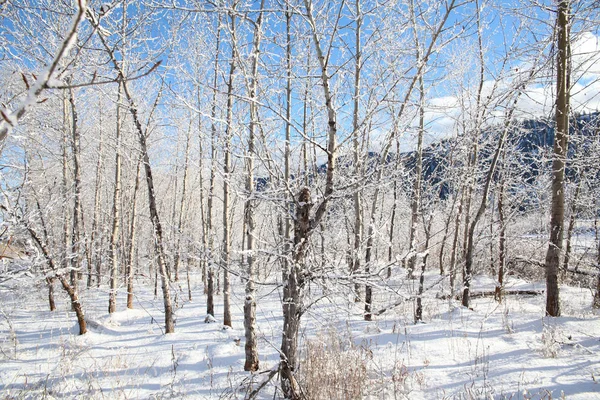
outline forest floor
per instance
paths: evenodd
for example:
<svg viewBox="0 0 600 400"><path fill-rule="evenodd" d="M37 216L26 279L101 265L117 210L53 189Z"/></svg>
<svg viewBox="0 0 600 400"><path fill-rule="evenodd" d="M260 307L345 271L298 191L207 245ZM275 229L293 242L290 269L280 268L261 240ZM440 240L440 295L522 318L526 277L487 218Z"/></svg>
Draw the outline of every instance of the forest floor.
<svg viewBox="0 0 600 400"><path fill-rule="evenodd" d="M424 323L413 324L413 300L406 301L367 322L362 319L362 306L347 295L329 292L318 286L311 287L311 298L321 298L303 316L301 332L303 365L298 373L308 396L329 399L352 399L360 397L371 399L600 399L600 317L591 310L592 293L589 289L561 286L562 318L543 318L545 296L508 296L500 305L490 297L473 299L472 310L461 307L459 301L438 299L441 290L434 284L440 279L433 273L427 276L426 287L433 286L424 299ZM222 329L222 296L217 296L216 323L205 323L206 307L199 276L192 275L193 301L187 301L186 284L176 301L176 333L163 335L162 299L154 297L153 288L138 285L134 310L126 310L124 289L118 296L121 311L108 315L108 294L106 288L80 289L90 331L81 337L66 296L56 287L59 311L48 311L45 287L25 278L6 282L0 286L0 399L25 398L69 399L76 398L102 399L171 398L242 399L268 377L268 371L277 366L281 335L281 287L273 285L259 285L257 315L261 372L253 375L244 371L243 286L236 277L232 293L233 329ZM376 290L376 311L399 300L392 288ZM280 398L276 376L258 394L259 399ZM508 279L507 289L543 289L543 284ZM478 276L473 285L474 291L493 289L493 279ZM395 289L400 293L410 290L398 282Z"/></svg>

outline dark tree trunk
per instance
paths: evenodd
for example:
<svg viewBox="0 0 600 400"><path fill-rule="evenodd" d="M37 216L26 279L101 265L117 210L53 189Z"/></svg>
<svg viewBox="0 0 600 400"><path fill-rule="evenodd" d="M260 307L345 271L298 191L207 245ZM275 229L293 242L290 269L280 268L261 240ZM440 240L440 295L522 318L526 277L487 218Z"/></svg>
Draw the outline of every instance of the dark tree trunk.
<svg viewBox="0 0 600 400"><path fill-rule="evenodd" d="M499 245L498 268L498 279L495 291L495 300L502 303L502 292L504 288L504 280L506 261L506 225L504 207L504 189L505 185L504 176L502 178L498 195L498 205L497 203L499 222Z"/></svg>
<svg viewBox="0 0 600 400"><path fill-rule="evenodd" d="M594 221L595 232L596 246L596 262L597 274L596 289L593 300L592 307L595 309L600 309L600 230L597 212ZM596 206L596 211L598 208Z"/></svg>
<svg viewBox="0 0 600 400"><path fill-rule="evenodd" d="M55 311L56 309L55 301L54 296L54 278L47 278L46 280L48 288L48 298L50 311Z"/></svg>
<svg viewBox="0 0 600 400"><path fill-rule="evenodd" d="M553 157L552 168L550 238L545 262L546 272L546 315L555 317L560 315L558 275L563 242L564 220L564 180L569 130L569 64L570 60L569 47L569 14L570 4L569 0L559 0L558 5L557 28L557 83L556 112L555 116L556 124L553 151Z"/></svg>
<svg viewBox="0 0 600 400"><path fill-rule="evenodd" d="M283 390L287 398L297 399L300 392L298 384L294 376L295 369L297 364L298 335L302 310L302 292L306 283L303 274L305 256L308 245L308 241L311 228L310 211L312 206L309 188L303 188L298 197L298 204L296 212L296 219L294 229L294 246L292 263L288 263L288 269L285 276L283 307L284 325L282 340L282 354L281 369Z"/></svg>

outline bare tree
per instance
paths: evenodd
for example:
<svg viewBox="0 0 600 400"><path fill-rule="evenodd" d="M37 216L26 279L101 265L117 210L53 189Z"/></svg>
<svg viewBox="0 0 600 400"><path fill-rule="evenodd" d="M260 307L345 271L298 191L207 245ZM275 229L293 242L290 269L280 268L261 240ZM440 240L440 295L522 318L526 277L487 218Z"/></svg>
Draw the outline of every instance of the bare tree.
<svg viewBox="0 0 600 400"><path fill-rule="evenodd" d="M355 16L356 20L355 37L355 57L353 113L352 125L353 131L353 155L355 178L359 182L361 182L362 165L361 161L362 157L360 153L360 137L359 122L361 83L362 55L361 36L361 31L363 20L363 15L361 9L361 0L355 0ZM354 211L354 237L351 272L355 274L360 271L361 248L363 237L363 222L362 193L360 188L356 188L353 195ZM359 286L357 282L355 285L355 302L359 301Z"/></svg>
<svg viewBox="0 0 600 400"><path fill-rule="evenodd" d="M99 139L97 151L98 161L97 159L96 169L93 212L90 241L91 243L91 249L88 261L88 273L89 273L87 285L88 287L92 286L93 267L96 266L96 270L95 272L97 285L100 286L100 266L101 252L97 243L100 229L100 209L102 193L102 166L104 137L103 132L102 107L99 107Z"/></svg>
<svg viewBox="0 0 600 400"><path fill-rule="evenodd" d="M294 375L297 363L298 343L298 335L303 308L303 294L304 288L307 283L305 273L306 266L304 262L310 236L319 225L324 215L334 190L333 183L335 167L336 133L337 133L336 114L330 89L330 79L327 68L328 60L323 52L316 24L313 15L313 5L311 0L304 0L307 20L311 30L314 46L321 70L321 82L323 89L328 118L327 163L325 190L323 194L323 199L317 208L314 218L310 218L312 203L310 190L306 187L301 190L296 202L296 217L294 229L294 243L292 262L287 265L287 269L284 273L284 288L283 313L284 317L281 353L281 385L286 398L297 399L301 398L300 388Z"/></svg>
<svg viewBox="0 0 600 400"><path fill-rule="evenodd" d="M216 153L217 131L216 118L217 120L217 102L219 61L221 37L221 19L219 14L217 24L217 28L215 44L215 60L213 74L213 90L211 110L211 137L210 141L211 145L211 161L209 183L207 199L206 233L208 237L207 244L207 261L208 265L207 282L207 314L214 316L215 273L214 268L214 260L215 256L214 245L213 222L213 210L216 173Z"/></svg>
<svg viewBox="0 0 600 400"><path fill-rule="evenodd" d="M563 244L564 218L564 180L569 131L570 63L569 39L570 31L569 26L570 0L559 0L557 5L556 66L557 75L556 86L556 103L555 120L556 124L554 139L552 169L552 197L551 204L550 237L545 261L546 273L546 314L553 317L560 316L558 274L560 266L560 256Z"/></svg>
<svg viewBox="0 0 600 400"><path fill-rule="evenodd" d="M223 294L224 310L223 325L232 327L231 316L230 293L229 271L230 245L230 221L229 217L230 209L230 201L231 165L231 146L233 123L233 101L234 97L233 88L234 75L238 56L237 51L236 22L236 8L238 4L237 0L234 0L229 14L230 20L231 48L231 55L227 85L227 101L226 110L225 133L224 153L223 174L224 178L223 185L223 211L222 215L223 235L223 242L221 254L221 260L223 268Z"/></svg>
<svg viewBox="0 0 600 400"><path fill-rule="evenodd" d="M262 28L264 0L261 0L259 12L254 28L253 47L251 57L251 68L249 80L249 93L250 121L248 139L246 190L248 196L245 205L245 219L247 247L247 281L245 290L244 315L245 336L246 340L245 351L246 358L244 367L244 371L256 371L259 367L256 332L256 296L254 284L255 276L254 252L255 220L255 190L254 175L255 141L255 132L258 122L257 98L258 82L258 71L260 48L262 37Z"/></svg>
<svg viewBox="0 0 600 400"><path fill-rule="evenodd" d="M110 276L110 287L108 312L113 314L116 310L116 295L119 261L118 263L117 247L119 238L120 222L121 218L120 214L121 192L121 170L122 162L121 153L122 131L121 100L122 85L119 84L116 107L117 107L116 114L115 171L115 179L113 195L112 218L112 226L109 244Z"/></svg>
<svg viewBox="0 0 600 400"><path fill-rule="evenodd" d="M71 252L70 256L71 278L71 285L74 291L77 292L81 258L80 251L80 246L81 234L79 224L81 220L81 167L80 154L81 150L80 139L80 129L78 126L78 116L75 104L75 97L73 89L69 89L69 104L71 112L70 116L71 128L71 149L73 161L73 210L71 230Z"/></svg>
<svg viewBox="0 0 600 400"><path fill-rule="evenodd" d="M125 97L129 105L129 110L133 120L138 137L145 173L148 190L148 197L150 217L154 231L155 246L160 274L165 316L165 333L174 333L174 316L171 298L168 278L162 226L160 221L156 199L156 194L153 175L148 153L147 142L146 138L147 132L143 127L139 115L137 106L128 87L128 82L123 70L115 55L114 50L108 43L103 32L99 27L99 21L92 11L88 11L88 16L94 28L97 32L102 45L110 59L110 61L117 75L117 80L121 83Z"/></svg>
<svg viewBox="0 0 600 400"><path fill-rule="evenodd" d="M40 250L49 267L53 272L70 298L73 311L75 311L79 327L79 334L82 335L87 332L87 326L82 305L81 305L77 291L71 286L68 280L61 271L54 261L54 259L51 254L45 243L32 226L31 222L25 222L26 226L29 233L35 244ZM39 218L43 220L43 217L40 212ZM45 232L45 236L47 237L47 232ZM41 226L45 226L44 222Z"/></svg>
<svg viewBox="0 0 600 400"><path fill-rule="evenodd" d="M127 293L127 309L133 309L133 300L134 296L133 291L135 270L134 272L135 264L134 256L135 258L137 223L137 201L140 183L140 173L141 159L138 159L135 176L135 182L133 192L131 215L128 244L129 246L129 250L127 258L126 271Z"/></svg>

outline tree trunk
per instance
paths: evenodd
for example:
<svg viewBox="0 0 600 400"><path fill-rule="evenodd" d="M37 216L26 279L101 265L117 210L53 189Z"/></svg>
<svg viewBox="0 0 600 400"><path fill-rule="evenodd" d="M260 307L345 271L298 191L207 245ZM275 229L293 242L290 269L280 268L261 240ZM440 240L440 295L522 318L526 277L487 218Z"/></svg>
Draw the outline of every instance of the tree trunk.
<svg viewBox="0 0 600 400"><path fill-rule="evenodd" d="M595 236L596 244L596 263L597 273L596 288L593 300L592 307L595 309L600 309L600 228L598 218L598 214L596 211L594 219ZM597 202L596 200L596 205L595 209L598 210Z"/></svg>
<svg viewBox="0 0 600 400"><path fill-rule="evenodd" d="M134 261L135 252L137 223L137 197L139 189L140 171L141 160L138 160L136 168L136 175L132 203L132 215L130 223L129 252L127 259L127 309L133 309L133 297L134 275L135 259Z"/></svg>
<svg viewBox="0 0 600 400"><path fill-rule="evenodd" d="M78 128L78 117L76 109L73 89L69 89L69 100L71 112L72 134L71 142L74 174L73 176L74 196L73 213L71 231L71 253L70 257L71 277L71 287L76 296L78 286L78 282L80 271L80 256L79 252L80 246L80 232L79 223L81 212L81 183L80 160L80 132ZM74 308L76 303L72 303Z"/></svg>
<svg viewBox="0 0 600 400"><path fill-rule="evenodd" d="M365 253L365 273L367 280L365 287L365 294L364 317L364 321L372 321L372 287L369 283L369 276L371 269L374 233L376 202L373 202L372 206L371 215L369 223ZM376 193L379 191L377 189Z"/></svg>
<svg viewBox="0 0 600 400"><path fill-rule="evenodd" d="M251 72L249 88L250 94L250 119L248 145L246 190L247 196L245 207L245 220L247 247L247 279L245 291L244 314L245 340L245 371L258 371L259 365L256 331L256 296L254 284L255 277L254 252L255 218L255 188L254 181L255 133L258 122L257 97L258 75L258 66L262 36L262 25L263 15L261 11L255 24ZM260 10L264 9L264 0L260 1Z"/></svg>
<svg viewBox="0 0 600 400"><path fill-rule="evenodd" d="M227 99L225 137L223 173L224 174L223 191L223 211L222 215L223 233L223 238L222 255L221 259L223 270L223 298L224 308L223 325L232 327L231 315L230 296L229 267L230 249L229 215L230 209L229 201L230 202L231 158L232 125L233 123L233 82L237 59L237 55L236 20L235 11L237 4L237 0L232 4L232 12L230 13L231 25L230 27L232 39L232 47L229 73L227 85Z"/></svg>
<svg viewBox="0 0 600 400"><path fill-rule="evenodd" d="M110 275L110 284L108 312L113 314L116 310L116 297L118 273L119 266L118 262L117 247L119 236L120 225L121 189L121 175L122 161L121 154L122 132L121 133L122 123L121 107L122 97L122 86L119 84L117 97L116 122L115 164L115 183L113 195L112 216L112 227L109 245Z"/></svg>
<svg viewBox="0 0 600 400"><path fill-rule="evenodd" d="M68 209L68 205L70 202L69 191L68 154L68 148L70 141L70 133L68 107L69 107L68 98L64 92L63 95L63 128L62 155L62 188L61 186L63 204L62 209L63 226L62 227L62 268L67 271L70 266L70 256L71 250L70 241L69 224L70 218Z"/></svg>
<svg viewBox="0 0 600 400"><path fill-rule="evenodd" d="M184 168L182 180L182 191L180 200L176 235L177 233L174 261L175 281L179 281L179 267L181 260L181 238L183 234L183 225L185 217L185 209L184 209L187 192L187 178L189 165L189 156L191 136L191 119L186 138L186 143L184 153Z"/></svg>
<svg viewBox="0 0 600 400"><path fill-rule="evenodd" d="M176 218L178 189L178 182L179 164L176 160L174 173L172 178L173 184L173 189L169 190L172 194L171 205L172 203L171 211L170 226L173 227L177 226L176 222ZM167 270L168 277L171 282L178 282L179 280L178 273L175 273L174 265L177 258L177 250L175 245L177 233L170 230L171 235L170 235L173 257L173 263ZM177 139L176 154L179 154L179 142Z"/></svg>
<svg viewBox="0 0 600 400"><path fill-rule="evenodd" d="M444 261L445 249L446 244L450 230L451 223L454 209L458 198L458 196L454 196L444 227L444 234L441 240L440 248L439 253L439 268L440 274L442 277L445 273ZM440 195L441 198L441 192Z"/></svg>
<svg viewBox="0 0 600 400"><path fill-rule="evenodd" d="M393 197L391 214L390 219L390 225L388 237L389 241L388 246L388 263L392 264L393 256L393 243L396 217L397 213L398 203L398 184L397 180L394 180L393 187ZM391 278L392 274L392 267L390 266L387 271L387 279ZM397 158L400 159L399 154L397 151Z"/></svg>
<svg viewBox="0 0 600 400"><path fill-rule="evenodd" d="M300 314L298 308L300 303L294 256L291 261L287 256L296 249L291 249L290 242L291 235L290 206L286 205L284 237L284 254L282 271L283 291L283 301L282 305L284 321L281 348L281 361L280 365L282 390L285 397L292 398L299 395L300 389L294 376L297 352L297 337L300 321ZM290 186L290 179L291 175L290 166L291 151L290 147L291 135L291 100L292 96L291 55L291 22L292 14L290 8L289 1L286 2L286 111L285 136L286 134L284 176L286 188ZM303 106L303 131L306 136L307 110L307 101L308 91L307 89ZM308 176L306 139L303 144L305 183ZM286 190L286 204L291 203ZM310 195L308 195L309 201L304 205L310 208ZM300 209L295 210L299 213Z"/></svg>
<svg viewBox="0 0 600 400"><path fill-rule="evenodd" d="M169 289L169 283L167 273L166 259L164 254L163 235L156 203L156 198L153 177L147 150L146 137L139 120L137 116L137 109L134 105L131 96L129 95L125 84L124 85L126 94L130 102L132 113L135 114L134 120L136 121L145 170L149 199L149 209L155 236L155 244L158 261L158 269L160 273L165 315L165 333L174 333L174 317Z"/></svg>
<svg viewBox="0 0 600 400"><path fill-rule="evenodd" d="M100 258L101 250L97 244L98 236L100 213L100 208L102 193L102 176L103 140L103 130L102 111L100 111L99 126L99 142L97 151L98 159L96 167L96 173L94 199L94 207L91 231L91 250L88 262L88 273L89 271L87 286L91 287L93 283L92 273L92 269L95 264L96 267L96 276L97 284L101 283L98 269L101 261Z"/></svg>
<svg viewBox="0 0 600 400"><path fill-rule="evenodd" d="M354 247L352 255L353 264L352 262L351 274L356 274L360 272L360 266L362 235L363 231L362 206L362 192L360 186L362 183L362 169L361 160L362 158L360 142L359 122L361 85L362 52L361 39L361 31L363 19L360 0L355 0L355 16L356 20L355 39L355 72L353 108L353 155L355 179L357 180L357 184L354 190L353 198L354 208ZM355 283L354 292L355 302L360 301L359 292L359 284Z"/></svg>
<svg viewBox="0 0 600 400"><path fill-rule="evenodd" d="M215 279L214 265L215 251L214 253L213 216L213 207L216 172L216 152L217 132L216 121L217 99L218 69L220 49L221 21L219 16L216 40L215 62L214 66L213 85L214 86L213 93L211 111L211 165L209 181L209 185L207 199L207 224L206 233L208 236L208 247L207 262L208 266L207 277L207 314L214 316L214 303L215 287L214 283Z"/></svg>
<svg viewBox="0 0 600 400"><path fill-rule="evenodd" d="M304 0L306 15L310 28L321 71L321 80L327 113L328 120L327 137L327 164L325 188L323 195L323 199L315 212L314 219L310 220L311 196L308 188L302 188L296 204L297 212L294 233L293 263L285 273L284 282L283 316L284 316L280 367L281 375L281 385L285 398L292 399L301 399L301 394L299 386L294 376L297 362L297 345L300 320L302 313L303 290L306 283L305 278L301 273L304 266L307 247L310 236L319 225L327 210L329 202L334 191L334 176L336 156L336 137L337 133L336 114L330 89L327 67L328 60L322 50L319 37L314 19L311 0Z"/></svg>
<svg viewBox="0 0 600 400"><path fill-rule="evenodd" d="M460 224L462 219L463 209L463 205L467 190L466 186L463 186L461 192L458 208L456 215L454 227L454 235L452 243L451 257L449 267L450 295L453 296L455 290L456 270L456 261L458 249L458 242L460 230Z"/></svg>
<svg viewBox="0 0 600 400"><path fill-rule="evenodd" d="M497 203L499 222L499 239L498 272L498 279L495 291L495 298L499 303L502 302L502 292L504 289L504 279L506 263L506 225L504 207L504 200L505 180L504 173L501 178L500 186L498 196L498 205ZM504 153L503 155L503 161L504 159Z"/></svg>
<svg viewBox="0 0 600 400"><path fill-rule="evenodd" d="M416 323L423 320L423 315L422 296L424 292L424 284L426 267L429 254L427 252L423 258L421 262L421 268L419 281L418 294L416 301L416 306L414 318L415 322ZM428 249L429 247L431 235L431 229L433 218L433 214L431 214L427 223L424 223L425 239L425 249Z"/></svg>
<svg viewBox="0 0 600 400"><path fill-rule="evenodd" d="M554 317L560 316L558 275L560 262L560 255L563 243L564 217L564 180L569 130L569 95L570 75L569 66L570 62L569 45L569 14L570 4L569 0L559 0L558 5L557 28L557 80L556 113L555 117L556 125L554 139L552 168L550 238L545 262L546 274L546 315Z"/></svg>
<svg viewBox="0 0 600 400"><path fill-rule="evenodd" d="M51 312L56 310L55 300L54 297L54 278L47 278L46 280L48 288L48 294L49 308Z"/></svg>
<svg viewBox="0 0 600 400"><path fill-rule="evenodd" d="M572 248L572 237L576 221L580 191L583 180L578 174L578 179L579 179L571 204L569 222L567 230L566 241L566 245L563 263L563 276L568 270Z"/></svg>
<svg viewBox="0 0 600 400"><path fill-rule="evenodd" d="M294 231L294 245L292 261L286 277L283 292L283 309L284 323L281 350L281 377L282 389L286 398L293 399L301 399L299 386L294 376L297 364L298 342L298 335L302 311L302 302L303 290L306 283L302 274L309 237L311 230L310 211L312 206L309 188L303 188L299 194Z"/></svg>
<svg viewBox="0 0 600 400"><path fill-rule="evenodd" d="M204 184L204 153L202 129L202 118L198 117L198 128L199 160L198 170L199 186L199 213L201 229L202 253L201 257L199 257L199 263L203 286L203 294L207 294L208 290L207 283L207 259L206 255L208 250L208 239L206 215L206 210L204 204L205 195ZM190 257L188 257L188 268L186 272L188 276L188 285L189 299L191 302L191 285L189 279L189 267ZM198 100L198 108L200 108L202 101L200 93L200 86L198 86L197 94Z"/></svg>
<svg viewBox="0 0 600 400"><path fill-rule="evenodd" d="M414 279L414 269L418 258L417 237L417 232L419 215L421 208L421 193L423 148L424 122L424 107L425 91L424 87L423 76L421 75L418 80L419 84L419 125L416 158L415 174L411 202L411 220L409 230L409 251L407 267L408 279ZM417 64L421 63L420 56L419 40L416 41L417 50Z"/></svg>

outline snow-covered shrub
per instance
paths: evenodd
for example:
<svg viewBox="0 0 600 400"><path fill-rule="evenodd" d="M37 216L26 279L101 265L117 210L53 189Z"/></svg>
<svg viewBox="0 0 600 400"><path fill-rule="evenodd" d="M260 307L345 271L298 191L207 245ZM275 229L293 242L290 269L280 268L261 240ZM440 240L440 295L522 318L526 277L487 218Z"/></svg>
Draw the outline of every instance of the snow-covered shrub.
<svg viewBox="0 0 600 400"><path fill-rule="evenodd" d="M556 358L561 348L561 341L562 331L554 326L544 326L541 337L542 345L542 354L547 358Z"/></svg>
<svg viewBox="0 0 600 400"><path fill-rule="evenodd" d="M320 333L314 338L305 342L302 351L302 358L299 370L299 381L306 398L311 400L350 399L359 399L363 397L368 379L367 363L372 353L367 345L356 345L349 335L340 335L338 331L330 329Z"/></svg>

